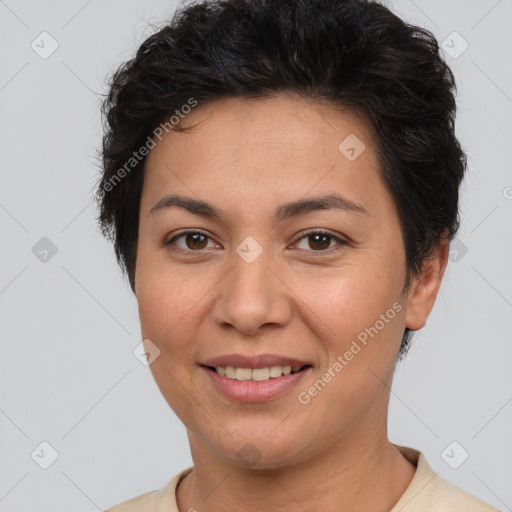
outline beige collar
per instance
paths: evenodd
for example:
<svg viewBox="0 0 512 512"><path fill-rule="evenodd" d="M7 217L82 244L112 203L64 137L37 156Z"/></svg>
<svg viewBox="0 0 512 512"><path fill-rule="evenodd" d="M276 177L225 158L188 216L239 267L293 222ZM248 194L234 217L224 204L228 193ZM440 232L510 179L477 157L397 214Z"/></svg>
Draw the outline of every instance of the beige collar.
<svg viewBox="0 0 512 512"><path fill-rule="evenodd" d="M408 460L417 468L414 476L405 492L390 512L458 512L462 509L466 512L500 512L473 496L456 487L439 477L437 472L434 472L421 452L415 449L399 445L395 445L404 456ZM179 473L173 478L159 491L155 491L151 496L154 500L154 509L150 506L145 510L157 512L179 512L176 501L176 489L180 480L192 471L194 467L189 467Z"/></svg>

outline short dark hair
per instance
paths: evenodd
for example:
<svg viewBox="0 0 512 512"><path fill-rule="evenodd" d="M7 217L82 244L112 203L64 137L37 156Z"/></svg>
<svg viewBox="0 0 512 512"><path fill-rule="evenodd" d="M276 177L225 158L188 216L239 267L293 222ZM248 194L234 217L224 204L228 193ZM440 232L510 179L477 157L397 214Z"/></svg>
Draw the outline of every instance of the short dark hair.
<svg viewBox="0 0 512 512"><path fill-rule="evenodd" d="M101 154L102 170L96 193L99 210L98 221L103 235L113 242L117 259L134 292L139 213L145 158L133 159L134 152L143 146L157 126L192 98L200 104L228 97L267 98L282 92L298 93L302 97L330 104L335 108L352 109L363 114L375 137L381 175L394 200L400 218L407 268L404 292L409 289L412 276L417 275L443 238L453 239L459 227L459 189L466 167L466 157L454 133L456 108L454 76L442 56L436 39L428 30L406 23L378 2L363 0L201 0L182 5L167 24L143 42L133 58L120 66L111 76L108 93L102 104L104 134ZM411 331L406 327L398 357L404 357L410 343ZM132 158L132 169L127 169L125 163Z"/></svg>

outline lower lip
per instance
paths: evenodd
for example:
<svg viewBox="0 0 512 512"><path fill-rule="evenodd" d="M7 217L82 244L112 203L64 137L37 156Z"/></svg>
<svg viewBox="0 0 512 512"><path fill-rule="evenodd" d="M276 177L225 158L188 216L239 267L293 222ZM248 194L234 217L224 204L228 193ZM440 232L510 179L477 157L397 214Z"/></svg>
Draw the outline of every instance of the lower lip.
<svg viewBox="0 0 512 512"><path fill-rule="evenodd" d="M285 375L265 381L240 381L222 376L206 367L201 367L219 391L225 395L240 402L258 402L267 401L277 397L297 385L312 368L308 367L301 371L293 374Z"/></svg>

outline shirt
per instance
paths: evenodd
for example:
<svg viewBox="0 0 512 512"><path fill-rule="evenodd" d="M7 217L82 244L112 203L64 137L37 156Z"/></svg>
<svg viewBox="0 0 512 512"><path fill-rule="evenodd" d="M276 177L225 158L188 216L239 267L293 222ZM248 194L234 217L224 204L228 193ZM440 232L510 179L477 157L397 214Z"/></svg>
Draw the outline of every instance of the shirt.
<svg viewBox="0 0 512 512"><path fill-rule="evenodd" d="M396 445L400 452L417 468L414 476L405 492L390 512L500 512L489 505L438 476L432 469L422 453L412 448ZM106 512L180 512L177 506L176 497L176 489L180 480L194 470L192 466L175 475L162 489L146 493L109 508Z"/></svg>

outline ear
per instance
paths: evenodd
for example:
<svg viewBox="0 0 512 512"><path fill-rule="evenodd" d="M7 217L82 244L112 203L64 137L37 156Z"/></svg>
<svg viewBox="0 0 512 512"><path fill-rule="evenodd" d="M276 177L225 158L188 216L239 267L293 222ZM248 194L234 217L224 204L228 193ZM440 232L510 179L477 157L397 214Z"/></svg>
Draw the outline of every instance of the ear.
<svg viewBox="0 0 512 512"><path fill-rule="evenodd" d="M408 328L414 331L421 329L425 324L435 302L441 283L448 260L450 241L444 237L440 242L432 258L424 262L423 268L420 274L414 279L408 294L406 305L405 323Z"/></svg>

